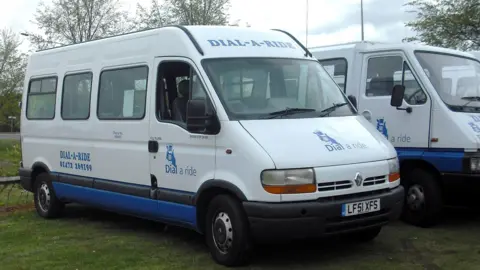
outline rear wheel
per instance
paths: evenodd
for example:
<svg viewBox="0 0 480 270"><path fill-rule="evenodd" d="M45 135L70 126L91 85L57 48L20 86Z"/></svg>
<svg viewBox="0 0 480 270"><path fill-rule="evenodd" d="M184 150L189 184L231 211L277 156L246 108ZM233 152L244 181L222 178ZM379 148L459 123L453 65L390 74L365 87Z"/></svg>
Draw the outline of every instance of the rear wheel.
<svg viewBox="0 0 480 270"><path fill-rule="evenodd" d="M249 258L251 244L251 240L249 230L249 223L240 203L237 199L231 196L222 194L217 196L210 202L207 213L205 231L206 241L213 259L219 264L227 266L239 266L247 263Z"/></svg>
<svg viewBox="0 0 480 270"><path fill-rule="evenodd" d="M402 220L410 224L421 227L430 227L436 225L440 220L443 208L442 194L435 175L423 169L414 169L407 177L404 186L406 191L405 200L405 204L403 208Z"/></svg>
<svg viewBox="0 0 480 270"><path fill-rule="evenodd" d="M47 173L40 173L36 178L34 186L35 186L34 195L34 201L36 210L39 215L44 218L54 218L59 216L64 207L64 205L55 195L52 184L50 180L50 175Z"/></svg>

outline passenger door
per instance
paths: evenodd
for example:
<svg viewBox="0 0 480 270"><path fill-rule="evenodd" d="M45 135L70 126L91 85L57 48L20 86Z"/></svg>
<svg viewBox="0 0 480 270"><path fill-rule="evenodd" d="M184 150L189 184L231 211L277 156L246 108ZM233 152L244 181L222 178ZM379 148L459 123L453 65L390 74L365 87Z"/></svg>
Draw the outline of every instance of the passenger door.
<svg viewBox="0 0 480 270"><path fill-rule="evenodd" d="M215 135L210 135L189 132L186 128L186 122L171 118L175 109L183 110L186 115L186 101L192 98L208 99L202 80L199 76L195 66L189 59L173 57L167 58L156 58L154 66L157 70L156 78L156 90L154 96L151 100L150 143L150 168L151 174L156 178L158 187L164 191L168 191L168 197L159 199L179 203L185 203L185 198L190 199L202 180L214 178L215 164ZM185 97L179 94L178 87L185 87L187 84L188 90ZM186 79L190 83L185 83Z"/></svg>
<svg viewBox="0 0 480 270"><path fill-rule="evenodd" d="M429 147L429 134L431 102L426 93L422 88L417 79L416 73L411 70L407 60L402 52L390 52L370 54L365 54L364 59L362 73L361 88L358 105L359 111L397 148L408 148ZM400 110L390 105L390 100L393 87L397 84L402 84L402 80L406 89L403 103Z"/></svg>

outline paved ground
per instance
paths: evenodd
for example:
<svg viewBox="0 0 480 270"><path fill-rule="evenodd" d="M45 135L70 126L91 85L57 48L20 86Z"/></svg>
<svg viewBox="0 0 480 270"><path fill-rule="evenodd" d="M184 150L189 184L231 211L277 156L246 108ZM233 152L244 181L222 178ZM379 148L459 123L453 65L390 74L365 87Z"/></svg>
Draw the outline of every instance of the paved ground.
<svg viewBox="0 0 480 270"><path fill-rule="evenodd" d="M17 139L20 140L20 133L0 133L0 140L10 140L15 139L13 140Z"/></svg>

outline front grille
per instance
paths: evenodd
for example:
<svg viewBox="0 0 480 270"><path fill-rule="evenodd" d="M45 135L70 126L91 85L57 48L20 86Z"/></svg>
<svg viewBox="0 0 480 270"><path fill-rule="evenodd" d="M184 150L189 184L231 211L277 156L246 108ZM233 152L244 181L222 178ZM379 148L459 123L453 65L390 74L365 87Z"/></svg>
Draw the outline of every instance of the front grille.
<svg viewBox="0 0 480 270"><path fill-rule="evenodd" d="M384 175L381 176L371 177L365 179L363 183L363 186L372 186L376 185L383 184L386 182L386 176Z"/></svg>
<svg viewBox="0 0 480 270"><path fill-rule="evenodd" d="M347 180L342 180L344 181L338 181L319 183L318 186L318 190L319 192L332 191L339 190L348 189L352 187L352 182Z"/></svg>
<svg viewBox="0 0 480 270"><path fill-rule="evenodd" d="M387 189L374 190L370 191L348 194L325 197L322 197L317 199L318 202L334 202L338 201L354 199L367 197L386 194L391 192L391 190L387 188Z"/></svg>

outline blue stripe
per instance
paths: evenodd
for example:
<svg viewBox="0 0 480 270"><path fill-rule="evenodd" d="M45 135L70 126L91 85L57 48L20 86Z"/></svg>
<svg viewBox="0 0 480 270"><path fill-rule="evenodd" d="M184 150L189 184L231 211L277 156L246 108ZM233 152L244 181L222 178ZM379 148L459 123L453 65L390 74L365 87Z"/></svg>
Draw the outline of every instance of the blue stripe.
<svg viewBox="0 0 480 270"><path fill-rule="evenodd" d="M146 185L128 182L119 181L115 180L100 178L86 176L75 174L70 174L61 172L51 171L50 173L57 176L68 176L81 177L91 179L94 181L105 181L109 182L122 184L127 185L134 187L144 187L151 188L151 186L150 185ZM158 187L158 189L163 190L170 191L187 194L191 195L195 195L197 193L188 191L173 189Z"/></svg>
<svg viewBox="0 0 480 270"><path fill-rule="evenodd" d="M400 161L407 160L418 159L423 160L429 163L435 167L438 171L443 172L463 172L463 163L464 153L463 149L446 149L424 148L414 148L396 147L398 157Z"/></svg>
<svg viewBox="0 0 480 270"><path fill-rule="evenodd" d="M156 200L134 196L91 188L83 187L57 182L53 182L53 184L57 197L100 208L117 212L133 215L139 217L155 220L176 223L180 223L196 229L196 207L192 206L163 201Z"/></svg>

